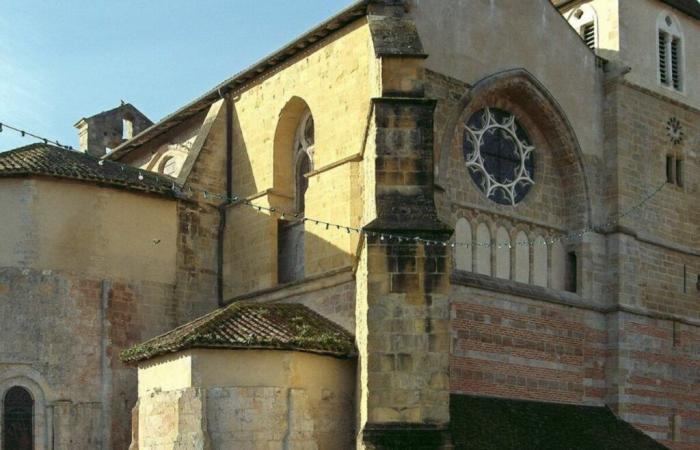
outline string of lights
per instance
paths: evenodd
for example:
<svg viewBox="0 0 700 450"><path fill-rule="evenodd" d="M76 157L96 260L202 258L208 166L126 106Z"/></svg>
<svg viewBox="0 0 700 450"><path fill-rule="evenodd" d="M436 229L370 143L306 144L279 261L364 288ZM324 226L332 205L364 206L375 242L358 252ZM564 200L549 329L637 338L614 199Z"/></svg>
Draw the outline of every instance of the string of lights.
<svg viewBox="0 0 700 450"><path fill-rule="evenodd" d="M582 239L584 235L593 232L603 232L611 229L618 224L624 218L636 212L644 206L662 190L666 183L664 182L647 195L640 201L622 213L612 217L606 222L597 226L587 227L571 233L551 237L512 243L484 242L460 242L429 239L418 236L412 237L402 234L370 231L359 228L337 224L319 219L308 217L302 214L280 210L276 208L256 204L252 201L235 195L230 197L224 195L203 190L198 192L206 199L214 199L235 205L239 204L253 208L260 212L264 211L268 213L278 215L281 220L295 220L323 227L327 230L334 229L380 239L382 241L402 243L412 242L427 245L458 247L484 247L511 248L515 246L522 246L531 247L537 245L552 245L560 241L572 242ZM16 131L24 137L28 136L59 147L66 150L75 150L71 147L63 145L55 140L48 139L1 122L0 123L0 133L5 129ZM193 196L199 191L194 191L190 185L185 191L173 182L172 189L175 194ZM143 174L139 171L138 180L144 180ZM104 161L100 160L99 164L103 165Z"/></svg>
<svg viewBox="0 0 700 450"><path fill-rule="evenodd" d="M46 144L51 144L64 149L69 150L74 150L71 146L64 145L59 142L55 140L49 139L27 131L21 129L2 122L0 122L0 132L2 132L6 129L11 130L17 132L20 136L25 137L30 137L38 140Z"/></svg>
<svg viewBox="0 0 700 450"><path fill-rule="evenodd" d="M637 203L620 214L600 225L585 228L575 232L536 241L524 241L512 243L482 242L462 243L423 238L419 236L413 237L402 234L370 231L359 228L347 226L305 216L301 214L284 211L277 208L255 204L252 200L242 199L237 196L228 197L224 195L205 191L200 191L204 199L214 199L233 204L239 204L247 206L262 212L278 215L281 220L297 220L323 227L327 230L332 229L345 231L349 234L355 233L378 238L382 241L395 242L413 242L428 245L459 247L484 247L511 248L515 246L534 246L538 243L546 245L552 245L559 241L573 242L581 238L588 233L610 230L624 218L639 210L662 190L666 183L663 183ZM191 196L195 195L196 191L189 186L186 193ZM173 184L173 191L181 193L185 193L177 185Z"/></svg>

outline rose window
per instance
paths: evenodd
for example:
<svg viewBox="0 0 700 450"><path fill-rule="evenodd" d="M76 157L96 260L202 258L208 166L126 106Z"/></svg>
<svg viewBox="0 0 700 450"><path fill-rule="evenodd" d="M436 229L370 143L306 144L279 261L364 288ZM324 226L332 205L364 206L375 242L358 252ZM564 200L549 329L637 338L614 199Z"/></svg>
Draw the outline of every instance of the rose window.
<svg viewBox="0 0 700 450"><path fill-rule="evenodd" d="M494 202L505 205L515 205L523 199L534 184L534 148L526 132L513 115L503 110L492 108L485 108L472 115L465 125L463 140L463 149L467 167L472 179L485 195Z"/></svg>

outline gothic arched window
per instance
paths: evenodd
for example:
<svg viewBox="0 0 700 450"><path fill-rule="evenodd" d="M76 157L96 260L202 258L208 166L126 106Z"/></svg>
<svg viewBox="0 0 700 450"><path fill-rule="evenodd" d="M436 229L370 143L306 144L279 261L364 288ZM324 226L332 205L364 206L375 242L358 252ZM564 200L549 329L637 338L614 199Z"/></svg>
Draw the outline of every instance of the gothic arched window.
<svg viewBox="0 0 700 450"><path fill-rule="evenodd" d="M293 166L288 169L293 173L294 185L294 206L297 216L303 216L305 211L308 182L307 174L313 169L314 133L314 124L313 117L308 107L301 115L296 131L292 149L293 155ZM305 275L305 230L303 220L280 220L278 226L278 283L288 283L303 279Z"/></svg>
<svg viewBox="0 0 700 450"><path fill-rule="evenodd" d="M3 435L3 450L33 450L34 446L33 433L33 425L34 401L30 393L23 387L16 386L9 389L6 393L3 400L3 415L2 419Z"/></svg>

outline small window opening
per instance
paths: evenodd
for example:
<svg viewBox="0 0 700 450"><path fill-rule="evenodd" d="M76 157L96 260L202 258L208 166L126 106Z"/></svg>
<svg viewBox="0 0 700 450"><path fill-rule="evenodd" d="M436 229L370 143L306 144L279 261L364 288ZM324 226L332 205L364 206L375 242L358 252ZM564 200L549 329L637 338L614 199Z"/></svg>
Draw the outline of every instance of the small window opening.
<svg viewBox="0 0 700 450"><path fill-rule="evenodd" d="M674 171L675 170L674 163L674 157L671 155L667 155L666 158L666 171L667 183L674 184L675 184L675 180Z"/></svg>
<svg viewBox="0 0 700 450"><path fill-rule="evenodd" d="M583 25L580 33L585 43L590 49L596 49L595 28L595 22L590 22Z"/></svg>
<svg viewBox="0 0 700 450"><path fill-rule="evenodd" d="M700 274L698 274L697 277L696 286L696 290L700 292Z"/></svg>
<svg viewBox="0 0 700 450"><path fill-rule="evenodd" d="M34 448L33 437L33 414L34 402L29 392L26 389L16 386L9 389L5 395L3 403L3 415L2 419L3 433L3 450L31 450Z"/></svg>
<svg viewBox="0 0 700 450"><path fill-rule="evenodd" d="M126 114L122 119L122 140L127 140L133 138L134 132L133 119L130 114Z"/></svg>
<svg viewBox="0 0 700 450"><path fill-rule="evenodd" d="M682 187L683 187L684 183L683 170L683 160L681 159L677 159L676 162L676 168L675 173L676 179L675 181L677 186Z"/></svg>
<svg viewBox="0 0 700 450"><path fill-rule="evenodd" d="M566 271L565 275L566 279L565 284L565 290L569 292L577 292L577 258L576 253L572 251L567 253L566 264Z"/></svg>

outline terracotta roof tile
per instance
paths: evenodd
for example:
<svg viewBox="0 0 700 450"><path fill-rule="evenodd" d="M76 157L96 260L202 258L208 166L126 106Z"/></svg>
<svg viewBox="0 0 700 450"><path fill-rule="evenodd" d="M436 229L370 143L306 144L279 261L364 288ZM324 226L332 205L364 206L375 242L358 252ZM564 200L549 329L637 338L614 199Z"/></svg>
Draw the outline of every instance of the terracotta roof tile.
<svg viewBox="0 0 700 450"><path fill-rule="evenodd" d="M68 150L42 143L38 143L0 153L0 177L10 177L34 175L56 177L84 181L161 194L173 194L172 188L174 179L164 175L157 174L112 161L102 160L81 152Z"/></svg>
<svg viewBox="0 0 700 450"><path fill-rule="evenodd" d="M121 358L124 362L133 363L149 359L156 356L193 348L213 348L236 349L247 348L293 350L324 354L344 358L352 357L356 355L353 335L338 325L305 306L297 304L259 304L240 302L215 311L157 337L122 352Z"/></svg>

